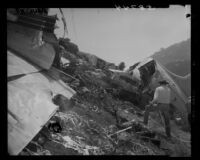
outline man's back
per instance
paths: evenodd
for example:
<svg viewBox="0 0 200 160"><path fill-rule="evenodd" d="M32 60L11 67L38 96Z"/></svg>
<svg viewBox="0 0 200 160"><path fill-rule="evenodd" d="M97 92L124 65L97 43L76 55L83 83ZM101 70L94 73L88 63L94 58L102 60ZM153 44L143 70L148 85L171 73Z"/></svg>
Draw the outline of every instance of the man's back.
<svg viewBox="0 0 200 160"><path fill-rule="evenodd" d="M159 86L158 88L157 86L154 96L157 100L158 103L161 103L170 104L170 97L171 93L170 89L166 86Z"/></svg>

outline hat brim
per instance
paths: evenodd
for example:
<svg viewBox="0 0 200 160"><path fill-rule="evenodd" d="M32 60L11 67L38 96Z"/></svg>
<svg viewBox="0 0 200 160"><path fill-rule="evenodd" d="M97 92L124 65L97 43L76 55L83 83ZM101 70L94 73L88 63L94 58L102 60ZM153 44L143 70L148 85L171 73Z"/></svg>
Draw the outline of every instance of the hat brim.
<svg viewBox="0 0 200 160"><path fill-rule="evenodd" d="M159 84L170 84L166 81L159 81Z"/></svg>

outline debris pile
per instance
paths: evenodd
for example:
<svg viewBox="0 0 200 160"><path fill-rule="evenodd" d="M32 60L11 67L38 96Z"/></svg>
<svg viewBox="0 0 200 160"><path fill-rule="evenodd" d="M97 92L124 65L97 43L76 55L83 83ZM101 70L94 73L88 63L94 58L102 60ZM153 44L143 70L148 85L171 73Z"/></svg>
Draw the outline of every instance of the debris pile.
<svg viewBox="0 0 200 160"><path fill-rule="evenodd" d="M59 110L27 146L23 150L19 155L157 155L180 156L190 156L190 146L186 146L186 144L175 139L174 142L169 142L164 135L164 129L156 116L150 119L150 126L148 127L144 126L142 122L143 118L143 112L145 99L144 96L134 81L121 76L113 76L113 73L109 69L109 65L103 61L98 60L94 63L78 51L78 47L74 44L70 44L70 42L62 39L59 44L63 46L61 50L63 55L62 56L69 60L69 65L62 64L60 70L60 76L62 80L75 90L77 94L72 97L71 100L73 107L69 110ZM152 130L157 127L159 130ZM60 102L56 105L61 106ZM179 152L175 151L179 148Z"/></svg>

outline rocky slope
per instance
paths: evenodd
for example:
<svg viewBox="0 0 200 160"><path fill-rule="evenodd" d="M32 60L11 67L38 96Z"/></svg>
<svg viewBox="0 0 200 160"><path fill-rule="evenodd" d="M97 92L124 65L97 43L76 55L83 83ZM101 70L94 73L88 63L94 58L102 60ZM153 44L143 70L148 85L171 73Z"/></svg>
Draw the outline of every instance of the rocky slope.
<svg viewBox="0 0 200 160"><path fill-rule="evenodd" d="M157 113L151 115L148 127L143 125L141 121L143 120L143 112L142 108L138 107L141 100L144 100L145 94L141 95L137 88L130 93L129 85L126 81L121 85L122 80L116 80L112 78L112 73L104 67L100 68L100 69L81 58L75 54L70 58L78 61L82 60L83 63L72 66L73 72L66 67L62 68L62 71L74 77L67 76L61 73L60 75L64 82L73 88L78 93L71 99L73 107L70 110L66 111L61 110L53 116L50 120L34 138L23 150L19 155L156 155L179 156L191 156L190 135L191 134L181 131L176 123L173 123L173 136L172 140L168 140L165 136L164 128L161 120ZM127 98L126 93L133 96L131 98ZM125 131L116 133L117 131L124 130Z"/></svg>
<svg viewBox="0 0 200 160"><path fill-rule="evenodd" d="M180 42L170 46L167 48L163 49L163 48L159 51L155 53L151 56L163 65L169 70L174 73L181 76L184 76L191 72L191 41L189 38L188 40Z"/></svg>

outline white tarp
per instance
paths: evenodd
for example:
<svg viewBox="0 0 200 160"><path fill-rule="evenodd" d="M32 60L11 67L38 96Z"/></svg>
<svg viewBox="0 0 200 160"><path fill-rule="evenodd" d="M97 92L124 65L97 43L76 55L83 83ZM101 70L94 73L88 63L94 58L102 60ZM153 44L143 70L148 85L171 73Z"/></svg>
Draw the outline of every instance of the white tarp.
<svg viewBox="0 0 200 160"><path fill-rule="evenodd" d="M176 100L171 103L177 108L177 109L181 114L182 118L186 121L184 122L187 123L187 116L188 112L187 107L188 98L181 89L179 85L180 84L177 84L171 76L163 66L157 62L156 63L156 75L155 73L153 78L152 76L152 80L150 84L151 87L154 86L153 88L155 88L158 83L157 82L164 79L168 81L169 83L169 87L171 88L172 92L172 96L177 98L176 99Z"/></svg>

